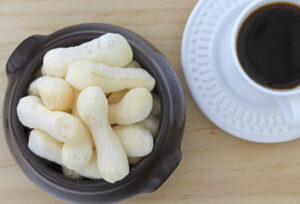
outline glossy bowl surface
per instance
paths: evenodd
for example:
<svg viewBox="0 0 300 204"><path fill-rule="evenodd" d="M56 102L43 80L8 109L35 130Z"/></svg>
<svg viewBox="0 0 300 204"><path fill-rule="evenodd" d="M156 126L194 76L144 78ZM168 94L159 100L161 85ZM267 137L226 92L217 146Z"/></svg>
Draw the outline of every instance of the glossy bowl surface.
<svg viewBox="0 0 300 204"><path fill-rule="evenodd" d="M9 82L6 92L3 115L6 138L12 153L25 174L35 183L43 189L55 196L68 201L79 203L97 203L114 202L119 201L140 193L147 193L154 192L170 175L178 165L181 159L181 155L180 146L183 134L185 121L185 105L183 92L175 72L165 57L145 40L136 34L124 28L106 24L81 24L62 29L48 36L34 35L24 40L15 50L11 55L6 66L6 71ZM85 179L81 180L75 180L67 178L62 174L60 166L35 156L27 147L29 129L22 126L18 119L16 111L16 107L20 98L25 96L29 85L38 73L42 64L42 60L45 53L49 50L58 47L65 47L78 45L84 42L89 41L102 35L108 32L118 33L124 36L128 41L133 49L134 57L156 80L156 87L154 91L158 94L161 101L162 112L162 116L158 133L152 153L143 159L136 165L131 167L129 175L122 180L114 184L108 183L102 180L101 181Z"/></svg>

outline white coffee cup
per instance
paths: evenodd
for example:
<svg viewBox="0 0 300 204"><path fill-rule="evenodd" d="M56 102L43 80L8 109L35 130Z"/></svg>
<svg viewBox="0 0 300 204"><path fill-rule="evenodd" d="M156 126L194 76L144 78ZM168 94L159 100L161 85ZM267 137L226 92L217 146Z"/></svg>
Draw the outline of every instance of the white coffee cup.
<svg viewBox="0 0 300 204"><path fill-rule="evenodd" d="M300 86L292 89L280 90L273 89L265 87L252 80L244 70L238 58L237 47L237 42L240 29L244 22L253 12L262 7L270 4L277 3L290 3L295 5L300 6L300 0L255 0L247 6L238 17L234 25L232 33L231 45L234 61L239 72L245 81L247 81L251 86L255 88L259 91L274 96L274 97L284 116L291 126L296 127L300 127ZM300 52L299 55L300 58Z"/></svg>

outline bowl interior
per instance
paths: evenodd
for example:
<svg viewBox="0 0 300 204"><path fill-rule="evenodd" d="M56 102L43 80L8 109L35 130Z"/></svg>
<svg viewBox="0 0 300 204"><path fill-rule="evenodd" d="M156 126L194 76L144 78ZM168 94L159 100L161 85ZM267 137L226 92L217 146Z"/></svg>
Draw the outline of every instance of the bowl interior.
<svg viewBox="0 0 300 204"><path fill-rule="evenodd" d="M17 135L17 143L21 152L34 169L47 179L61 186L70 187L70 186L74 189L85 189L90 191L95 190L106 190L130 181L132 178L137 178L139 174L145 174L153 164L153 159L159 148L161 139L163 136L166 129L162 128L166 122L167 117L164 113L164 106L167 102L162 93L164 88L163 79L159 71L157 64L153 63L153 59L149 59L148 53L143 51L143 46L139 44L139 42L128 40L133 50L135 60L139 62L145 70L146 69L156 80L156 85L153 91L155 93L159 96L162 109L160 121L160 126L155 141L153 150L149 155L145 157L137 164L131 166L129 175L122 180L114 184L107 183L103 180L94 180L88 179L76 180L65 177L62 173L60 165L50 162L35 155L28 149L27 145L28 141L29 129L25 127L18 121L15 109L20 98L27 95L27 91L30 84L40 73L40 67L41 69L43 55L49 50L58 47L68 47L78 45L84 42L86 42L102 35L98 33L79 34L58 39L49 39L45 38L45 40L32 54L22 68L18 82L15 88L15 98L12 102L12 113L16 119L16 131L14 135Z"/></svg>

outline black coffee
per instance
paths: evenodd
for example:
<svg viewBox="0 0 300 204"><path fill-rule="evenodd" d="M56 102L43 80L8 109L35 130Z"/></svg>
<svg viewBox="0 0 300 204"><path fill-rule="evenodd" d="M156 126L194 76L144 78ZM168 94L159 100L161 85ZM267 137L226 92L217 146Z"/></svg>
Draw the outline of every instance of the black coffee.
<svg viewBox="0 0 300 204"><path fill-rule="evenodd" d="M300 8L295 5L284 3L274 3L258 9L248 17L240 29L237 44L237 48L239 60L246 73L255 81L263 86L275 89L290 89L300 85Z"/></svg>

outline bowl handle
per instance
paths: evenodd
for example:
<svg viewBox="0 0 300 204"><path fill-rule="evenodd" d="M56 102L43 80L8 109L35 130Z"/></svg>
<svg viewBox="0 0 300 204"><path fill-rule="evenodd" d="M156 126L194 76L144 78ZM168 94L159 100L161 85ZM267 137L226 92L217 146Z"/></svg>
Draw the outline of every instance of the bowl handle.
<svg viewBox="0 0 300 204"><path fill-rule="evenodd" d="M32 52L37 46L45 37L41 35L33 35L23 41L14 51L11 55L7 63L6 68L6 73L8 77L9 77L16 73L22 66L24 62L25 62Z"/></svg>
<svg viewBox="0 0 300 204"><path fill-rule="evenodd" d="M173 152L167 151L169 152L165 153L163 157L157 165L158 168L151 172L151 174L147 176L149 178L144 184L143 188L143 192L147 193L151 193L155 191L164 183L179 164L181 159L181 150L177 150Z"/></svg>

